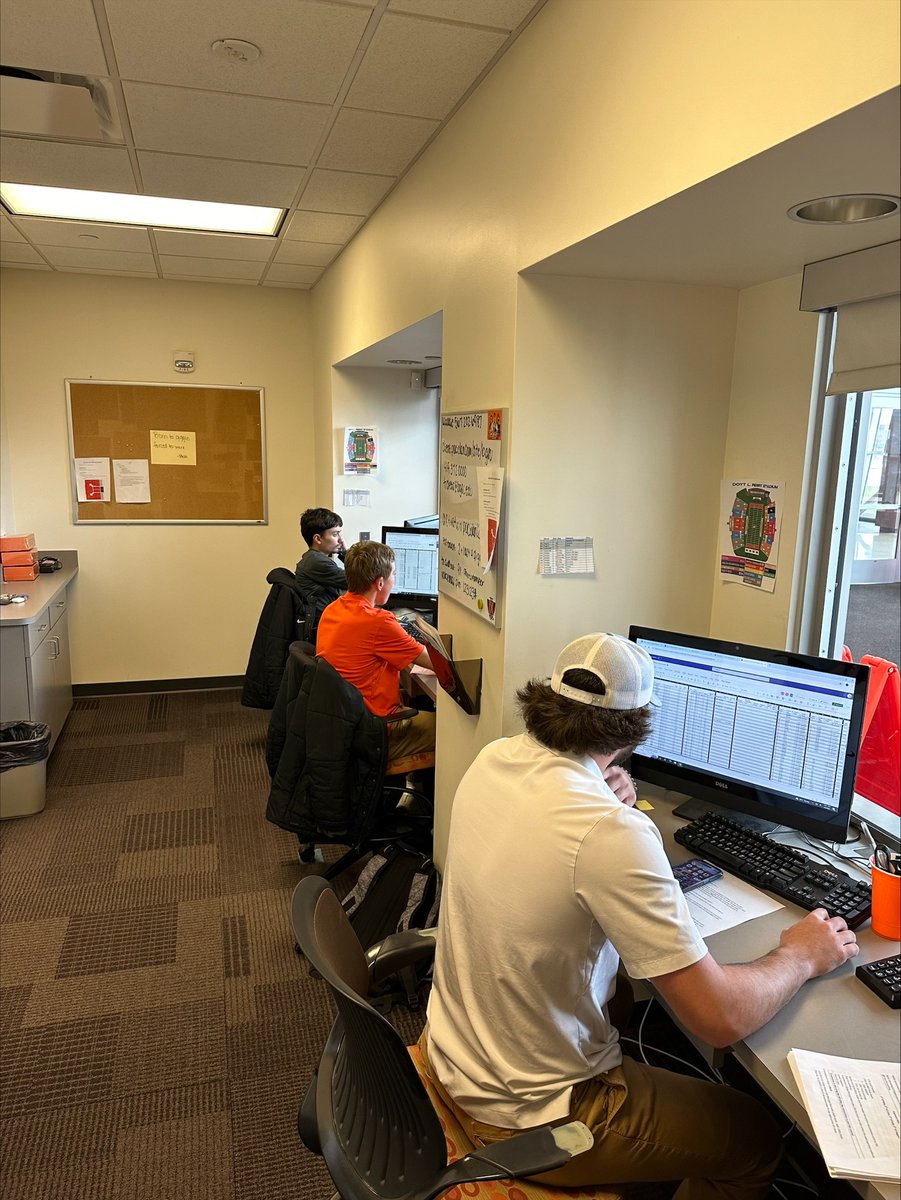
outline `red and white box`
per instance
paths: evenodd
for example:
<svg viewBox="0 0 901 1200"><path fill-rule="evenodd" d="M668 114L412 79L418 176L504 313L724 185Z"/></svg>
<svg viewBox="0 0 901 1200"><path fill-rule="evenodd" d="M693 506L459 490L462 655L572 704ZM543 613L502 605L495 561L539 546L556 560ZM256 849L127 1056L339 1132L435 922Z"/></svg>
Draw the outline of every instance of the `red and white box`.
<svg viewBox="0 0 901 1200"><path fill-rule="evenodd" d="M37 578L39 573L38 565L34 564L30 566L21 565L19 566L13 566L3 565L2 569L4 581L10 581L33 580Z"/></svg>
<svg viewBox="0 0 901 1200"><path fill-rule="evenodd" d="M18 535L0 536L0 553L4 552L23 551L33 551L36 545L34 532L22 535Z"/></svg>
<svg viewBox="0 0 901 1200"><path fill-rule="evenodd" d="M0 551L0 562L4 567L9 566L18 566L37 565L37 556L35 551Z"/></svg>

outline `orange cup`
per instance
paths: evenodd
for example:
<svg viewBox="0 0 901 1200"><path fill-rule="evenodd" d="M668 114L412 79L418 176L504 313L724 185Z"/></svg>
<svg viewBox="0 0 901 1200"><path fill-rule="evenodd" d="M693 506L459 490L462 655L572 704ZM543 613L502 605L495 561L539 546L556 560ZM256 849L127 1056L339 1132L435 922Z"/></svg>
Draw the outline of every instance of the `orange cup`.
<svg viewBox="0 0 901 1200"><path fill-rule="evenodd" d="M871 859L872 914L871 925L873 932L884 938L895 941L901 940L901 875L890 873L881 869Z"/></svg>

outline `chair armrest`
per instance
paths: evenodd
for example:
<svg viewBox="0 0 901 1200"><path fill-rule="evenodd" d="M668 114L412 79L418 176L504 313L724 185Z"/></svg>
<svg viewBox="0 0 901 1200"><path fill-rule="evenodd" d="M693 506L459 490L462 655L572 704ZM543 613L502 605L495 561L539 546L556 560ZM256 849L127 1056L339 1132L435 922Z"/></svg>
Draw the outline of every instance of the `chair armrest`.
<svg viewBox="0 0 901 1200"><path fill-rule="evenodd" d="M412 719L419 715L419 710L411 706L403 706L384 716L378 718L388 725L398 721Z"/></svg>
<svg viewBox="0 0 901 1200"><path fill-rule="evenodd" d="M474 1151L450 1165L441 1173L434 1190L429 1189L429 1197L437 1196L445 1189L466 1183L529 1176L560 1167L576 1155L583 1153L593 1145L593 1137L588 1127L578 1120L557 1126L544 1126Z"/></svg>
<svg viewBox="0 0 901 1200"><path fill-rule="evenodd" d="M390 935L375 944L366 951L366 957L371 983L376 983L405 967L434 956L437 936L437 928L428 929L411 929Z"/></svg>

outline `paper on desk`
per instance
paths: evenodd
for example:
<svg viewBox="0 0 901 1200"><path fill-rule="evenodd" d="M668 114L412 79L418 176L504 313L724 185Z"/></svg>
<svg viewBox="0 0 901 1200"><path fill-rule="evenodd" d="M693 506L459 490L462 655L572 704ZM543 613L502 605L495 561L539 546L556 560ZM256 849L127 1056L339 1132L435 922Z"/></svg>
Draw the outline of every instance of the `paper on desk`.
<svg viewBox="0 0 901 1200"><path fill-rule="evenodd" d="M746 882L730 876L725 875L722 879L687 893L685 897L697 928L702 937L707 937L782 908L782 904Z"/></svg>
<svg viewBox="0 0 901 1200"><path fill-rule="evenodd" d="M821 1153L830 1175L836 1177L901 1182L898 1147L901 1130L901 1067L896 1063L851 1059L793 1049L788 1054L788 1061L814 1128Z"/></svg>

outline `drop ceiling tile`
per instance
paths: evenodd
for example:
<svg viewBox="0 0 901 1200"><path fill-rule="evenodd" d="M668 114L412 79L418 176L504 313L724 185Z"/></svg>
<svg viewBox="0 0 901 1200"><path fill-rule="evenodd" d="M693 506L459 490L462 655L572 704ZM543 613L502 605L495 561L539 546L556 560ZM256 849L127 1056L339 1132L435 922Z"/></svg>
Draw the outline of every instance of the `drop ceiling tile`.
<svg viewBox="0 0 901 1200"><path fill-rule="evenodd" d="M281 243L275 258L275 262L312 266L327 266L343 247L342 245L291 240L286 240Z"/></svg>
<svg viewBox="0 0 901 1200"><path fill-rule="evenodd" d="M66 266L58 268L59 273L79 273L95 275L104 275L133 278L159 278L155 267L145 270L139 270L132 268L121 270L112 269L86 265L84 266Z"/></svg>
<svg viewBox="0 0 901 1200"><path fill-rule="evenodd" d="M177 255L198 258L219 258L260 262L267 261L275 247L275 239L269 238L164 230L154 230L157 250L164 255Z"/></svg>
<svg viewBox="0 0 901 1200"><path fill-rule="evenodd" d="M258 281L254 279L230 278L208 275L191 275L172 272L166 272L162 277L168 280L186 282L215 283L213 284L256 286Z"/></svg>
<svg viewBox="0 0 901 1200"><path fill-rule="evenodd" d="M315 169L299 203L301 209L368 216L381 200L395 181L392 177Z"/></svg>
<svg viewBox="0 0 901 1200"><path fill-rule="evenodd" d="M25 242L17 242L1 241L0 246L0 259L5 263L28 263L41 264L45 261L36 250Z"/></svg>
<svg viewBox="0 0 901 1200"><path fill-rule="evenodd" d="M292 282L267 279L263 281L263 287L272 287L297 290L309 291L312 285Z"/></svg>
<svg viewBox="0 0 901 1200"><path fill-rule="evenodd" d="M123 78L151 81L214 91L333 103L372 13L368 7L321 3L317 0L269 0L264 4L249 4L244 0L219 0L214 4L185 4L183 0L105 0L116 47L119 70ZM213 55L211 43L224 38L238 39L255 44L263 52L256 62L242 63Z"/></svg>
<svg viewBox="0 0 901 1200"><path fill-rule="evenodd" d="M353 107L439 119L443 119L479 75L507 39L503 33L394 14L386 12L368 48L348 94L346 103Z"/></svg>
<svg viewBox="0 0 901 1200"><path fill-rule="evenodd" d="M427 16L448 21L455 21L510 30L516 29L531 10L542 5L534 0L389 0L388 9L393 12Z"/></svg>
<svg viewBox="0 0 901 1200"><path fill-rule="evenodd" d="M266 277L267 282L293 283L310 285L316 282L323 272L323 268L282 263L275 263L269 267Z"/></svg>
<svg viewBox="0 0 901 1200"><path fill-rule="evenodd" d="M67 0L63 5L57 0L5 0L0 7L0 40L4 64L36 70L106 76L109 72L98 31L91 0Z"/></svg>
<svg viewBox="0 0 901 1200"><path fill-rule="evenodd" d="M292 202L304 177L304 170L298 167L209 159L142 151L137 154L146 194L193 199L288 208Z"/></svg>
<svg viewBox="0 0 901 1200"><path fill-rule="evenodd" d="M2 265L8 269L40 270L51 271L51 268L43 262L37 263L31 263L9 262L4 261Z"/></svg>
<svg viewBox="0 0 901 1200"><path fill-rule="evenodd" d="M340 111L317 163L320 167L360 172L400 175L420 149L439 127L439 121L345 108Z"/></svg>
<svg viewBox="0 0 901 1200"><path fill-rule="evenodd" d="M133 193L137 191L126 148L120 147L91 146L6 137L0 138L0 155L3 165L3 178L9 182L27 182L31 184Z"/></svg>
<svg viewBox="0 0 901 1200"><path fill-rule="evenodd" d="M8 217L0 210L0 240L14 242L24 242L25 238Z"/></svg>
<svg viewBox="0 0 901 1200"><path fill-rule="evenodd" d="M160 254L160 262L164 277L187 276L193 277L243 279L258 281L263 271L263 263L244 260L230 260L192 256L179 256L168 254Z"/></svg>
<svg viewBox="0 0 901 1200"><path fill-rule="evenodd" d="M87 250L130 251L148 254L152 251L146 227L130 227L87 222L55 220L32 218L20 218L20 227L33 244L43 246L73 247Z"/></svg>
<svg viewBox="0 0 901 1200"><path fill-rule="evenodd" d="M327 106L238 95L229 95L143 83L124 83L124 87L135 144L138 149L182 153L248 161L304 165L308 163L323 130L330 111Z"/></svg>
<svg viewBox="0 0 901 1200"><path fill-rule="evenodd" d="M287 240L318 241L336 243L346 243L363 223L364 217L324 212L298 211L291 217L284 235Z"/></svg>
<svg viewBox="0 0 901 1200"><path fill-rule="evenodd" d="M157 273L152 254L123 251L110 251L98 249L69 246L44 246L41 251L52 266L59 268L96 268L126 272L132 271Z"/></svg>

